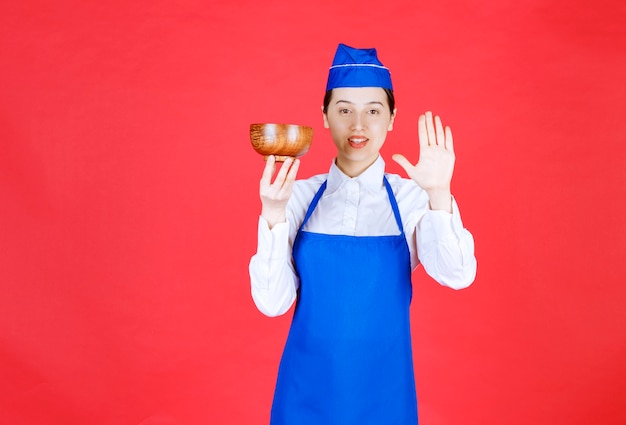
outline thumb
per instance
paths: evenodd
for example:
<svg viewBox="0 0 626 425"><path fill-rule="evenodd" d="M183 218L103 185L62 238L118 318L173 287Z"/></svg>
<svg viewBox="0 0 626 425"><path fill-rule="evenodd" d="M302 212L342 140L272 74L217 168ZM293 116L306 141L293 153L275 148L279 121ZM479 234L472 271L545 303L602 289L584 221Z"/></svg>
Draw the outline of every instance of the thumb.
<svg viewBox="0 0 626 425"><path fill-rule="evenodd" d="M392 154L392 159L397 163L409 174L409 172L413 167L413 166L410 162L404 155L400 154L394 154L393 156Z"/></svg>

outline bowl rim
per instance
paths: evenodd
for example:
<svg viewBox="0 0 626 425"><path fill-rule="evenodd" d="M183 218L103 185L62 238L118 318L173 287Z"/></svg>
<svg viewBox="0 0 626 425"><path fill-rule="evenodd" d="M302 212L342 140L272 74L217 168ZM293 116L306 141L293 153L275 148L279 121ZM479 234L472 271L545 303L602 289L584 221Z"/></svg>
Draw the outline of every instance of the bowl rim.
<svg viewBox="0 0 626 425"><path fill-rule="evenodd" d="M295 127L293 126L298 127L310 129L314 128L311 126L300 124L279 123L274 123L268 122L266 123L252 123L251 122L250 127L257 126L264 126L271 125L276 126Z"/></svg>

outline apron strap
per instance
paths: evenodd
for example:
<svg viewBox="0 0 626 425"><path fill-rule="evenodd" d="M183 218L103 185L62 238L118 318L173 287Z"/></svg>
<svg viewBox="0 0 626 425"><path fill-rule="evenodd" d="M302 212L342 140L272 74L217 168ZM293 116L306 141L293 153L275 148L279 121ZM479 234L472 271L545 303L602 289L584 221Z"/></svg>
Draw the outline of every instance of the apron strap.
<svg viewBox="0 0 626 425"><path fill-rule="evenodd" d="M394 195L390 184L384 175L383 179L388 195L395 218L399 229L402 235L404 235L404 232L401 218L399 210L396 199Z"/></svg>
<svg viewBox="0 0 626 425"><path fill-rule="evenodd" d="M401 234L404 235L404 232L401 218L397 202L390 184L385 176L383 176L383 181L388 194L388 195L397 225ZM325 181L320 187L311 202L305 216L303 221L299 228L299 232L301 232L307 222L315 209L319 201L327 186L327 181Z"/></svg>
<svg viewBox="0 0 626 425"><path fill-rule="evenodd" d="M327 181L324 181L324 182L320 187L317 192L310 204L303 221L299 228L299 232L301 232L307 222L312 214L320 199L327 186Z"/></svg>

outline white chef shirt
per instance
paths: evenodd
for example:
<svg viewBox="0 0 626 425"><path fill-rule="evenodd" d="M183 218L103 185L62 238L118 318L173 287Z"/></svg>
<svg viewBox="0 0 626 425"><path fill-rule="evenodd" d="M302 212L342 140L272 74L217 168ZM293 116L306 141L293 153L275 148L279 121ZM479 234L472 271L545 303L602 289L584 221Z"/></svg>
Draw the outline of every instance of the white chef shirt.
<svg viewBox="0 0 626 425"><path fill-rule="evenodd" d="M473 236L463 226L457 204L452 199L452 213L430 210L428 194L412 180L393 174L384 174L385 162L380 156L371 166L357 177L351 178L343 173L333 162L328 173L295 182L292 195L286 208L286 222L276 224L271 230L263 217L259 217L257 253L251 258L249 266L252 296L257 307L264 315L273 316L284 314L295 300L299 282L292 258L292 248L295 237L313 197L323 182L327 180L327 187L304 229L310 232L356 236L398 235L399 231L383 181L383 174L387 177L397 201L410 253L412 270L421 263L428 274L440 284L456 289L465 288L473 282L476 272Z"/></svg>

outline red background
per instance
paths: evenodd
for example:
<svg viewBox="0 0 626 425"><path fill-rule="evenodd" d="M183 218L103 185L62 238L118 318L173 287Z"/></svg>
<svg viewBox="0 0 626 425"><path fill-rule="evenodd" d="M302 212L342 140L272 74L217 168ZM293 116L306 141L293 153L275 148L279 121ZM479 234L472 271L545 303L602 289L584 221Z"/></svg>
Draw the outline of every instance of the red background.
<svg viewBox="0 0 626 425"><path fill-rule="evenodd" d="M479 275L471 288L457 292L438 286L420 270L414 274L413 331L421 424L626 424L626 294L623 266L626 256L626 228L623 217L626 152L626 8L623 1L457 1L337 2L170 1L98 2L24 0L0 5L0 422L4 424L106 424L117 425L226 424L267 424L275 377L291 314L272 320L258 313L249 295L248 262L256 247L256 225L260 204L257 193L263 162L248 143L248 125L253 122L285 122L313 125L316 138L301 167L300 178L327 171L335 149L322 125L320 109L328 68L338 42L378 49L380 58L392 71L400 114L382 152L391 172L402 172L389 157L397 151L417 160L417 116L432 109L453 128L458 161L452 186L466 225L475 236Z"/></svg>

